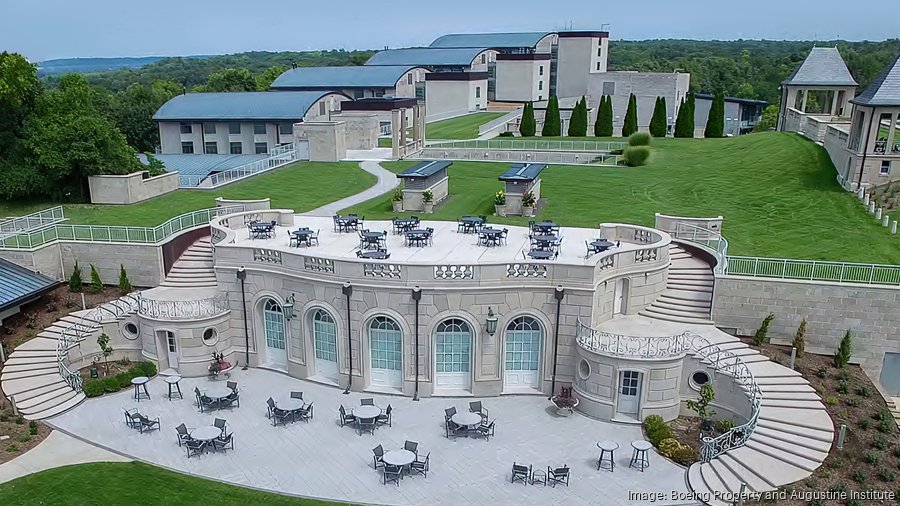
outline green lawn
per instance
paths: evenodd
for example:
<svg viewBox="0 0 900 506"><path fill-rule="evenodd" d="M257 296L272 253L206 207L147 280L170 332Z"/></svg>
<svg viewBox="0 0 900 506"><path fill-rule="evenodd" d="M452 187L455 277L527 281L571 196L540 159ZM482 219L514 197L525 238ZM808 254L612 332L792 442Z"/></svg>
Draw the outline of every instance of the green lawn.
<svg viewBox="0 0 900 506"><path fill-rule="evenodd" d="M303 212L364 190L376 182L375 177L359 168L357 163L326 163L299 162L214 190L183 189L133 205L124 206L75 204L63 206L71 224L88 224L142 226L155 226L175 216L198 209L214 207L216 197L239 199L271 198L272 208L288 208ZM16 202L0 201L0 217L21 215L56 205L48 202Z"/></svg>
<svg viewBox="0 0 900 506"><path fill-rule="evenodd" d="M482 125L506 114L498 112L494 113L486 112L481 113L476 113L430 123L426 124L426 139L432 140L441 139L472 139L478 137L478 129Z"/></svg>
<svg viewBox="0 0 900 506"><path fill-rule="evenodd" d="M248 506L252 505L285 506L324 506L340 504L330 502L290 497L253 490L177 473L143 463L132 462L128 463L94 463L56 468L25 476L0 485L0 505L52 505L107 506L130 505L175 506L191 506L204 503L219 506Z"/></svg>
<svg viewBox="0 0 900 506"><path fill-rule="evenodd" d="M648 165L640 168L615 168L552 166L543 173L542 195L548 201L539 218L555 220L563 225L593 227L602 222L622 222L653 225L655 212L689 216L724 216L724 234L730 241L730 254L739 255L900 264L900 236L892 236L864 211L860 202L837 185L833 166L824 149L798 135L781 133L762 133L724 139L654 139L652 157ZM509 165L500 163L455 162L450 171L450 198L432 216L437 219L452 220L463 214L493 214L493 194L502 187L497 178ZM376 219L393 217L389 194L355 206L349 210ZM527 220L520 218L490 218L495 222L524 224ZM409 164L385 164L393 170L402 170Z"/></svg>

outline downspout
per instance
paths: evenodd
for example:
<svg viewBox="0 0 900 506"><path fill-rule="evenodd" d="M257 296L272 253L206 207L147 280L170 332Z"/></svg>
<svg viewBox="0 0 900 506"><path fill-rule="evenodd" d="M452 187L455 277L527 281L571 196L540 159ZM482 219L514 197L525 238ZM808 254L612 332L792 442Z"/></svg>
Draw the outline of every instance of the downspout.
<svg viewBox="0 0 900 506"><path fill-rule="evenodd" d="M561 303L565 294L564 288L560 285L555 288L554 296L557 302L556 313L556 320L554 330L553 364L551 383L550 399L553 397L555 390L558 356L558 347L559 333L560 317Z"/></svg>
<svg viewBox="0 0 900 506"><path fill-rule="evenodd" d="M420 288L417 284L412 290L412 297L415 303L415 313L414 348L415 378L415 387L413 399L415 401L419 401L419 318L419 306L422 294Z"/></svg>
<svg viewBox="0 0 900 506"><path fill-rule="evenodd" d="M872 122L875 115L875 108L873 108L870 115L868 128L865 133L865 141L862 146L863 146L863 154L859 171L859 175L857 183L857 191L861 188L861 184L865 167L867 157L868 145L868 140L870 136L872 126Z"/></svg>
<svg viewBox="0 0 900 506"><path fill-rule="evenodd" d="M241 283L242 307L245 335L245 364L242 369L247 370L249 366L249 337L248 322L246 306L245 284L246 274L246 269L242 266L237 270L237 277Z"/></svg>
<svg viewBox="0 0 900 506"><path fill-rule="evenodd" d="M349 362L348 384L346 390L342 393L349 394L352 386L352 371L353 367L352 350L350 304L350 300L353 290L353 288L350 282L345 282L342 288L342 292L346 298L346 313L347 317L346 321L347 329L348 354Z"/></svg>

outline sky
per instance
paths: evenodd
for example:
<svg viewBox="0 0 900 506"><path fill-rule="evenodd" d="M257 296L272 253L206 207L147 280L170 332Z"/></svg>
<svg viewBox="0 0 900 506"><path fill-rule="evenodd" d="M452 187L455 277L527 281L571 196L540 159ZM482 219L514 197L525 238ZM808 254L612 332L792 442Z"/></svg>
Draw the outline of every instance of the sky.
<svg viewBox="0 0 900 506"><path fill-rule="evenodd" d="M0 0L0 51L15 51L34 61L65 57L164 56L234 53L253 50L377 49L428 44L441 33L561 30L566 28L610 30L611 39L685 38L711 40L755 39L798 40L881 40L900 36L896 15L873 16L893 0L757 0L740 2L717 0L657 0L602 2L595 0L416 0L371 1L269 0Z"/></svg>

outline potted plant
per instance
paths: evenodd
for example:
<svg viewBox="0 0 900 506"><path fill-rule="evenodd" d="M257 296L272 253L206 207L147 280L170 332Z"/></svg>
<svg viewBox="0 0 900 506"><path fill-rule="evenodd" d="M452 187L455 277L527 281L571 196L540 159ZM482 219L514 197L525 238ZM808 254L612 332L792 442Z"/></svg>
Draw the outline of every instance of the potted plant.
<svg viewBox="0 0 900 506"><path fill-rule="evenodd" d="M402 191L399 187L394 190L392 200L393 212L401 212L403 209L403 195Z"/></svg>
<svg viewBox="0 0 900 506"><path fill-rule="evenodd" d="M534 214L534 208L536 201L533 191L528 191L523 195L522 200L522 215L526 217L532 217Z"/></svg>
<svg viewBox="0 0 900 506"><path fill-rule="evenodd" d="M495 195L494 199L495 211L497 215L502 217L506 216L506 196L504 190L499 190Z"/></svg>
<svg viewBox="0 0 900 506"><path fill-rule="evenodd" d="M573 414L574 409L579 403L578 399L572 396L572 387L562 387L560 393L551 397L551 401L557 409L557 414L560 416L567 417Z"/></svg>
<svg viewBox="0 0 900 506"><path fill-rule="evenodd" d="M427 189L422 193L423 209L425 213L433 213L433 192L429 189Z"/></svg>
<svg viewBox="0 0 900 506"><path fill-rule="evenodd" d="M697 413L701 420L701 431L711 431L714 426L712 418L717 413L708 406L714 400L715 394L712 385L706 383L700 389L700 398L696 400L691 399L686 402L687 408Z"/></svg>

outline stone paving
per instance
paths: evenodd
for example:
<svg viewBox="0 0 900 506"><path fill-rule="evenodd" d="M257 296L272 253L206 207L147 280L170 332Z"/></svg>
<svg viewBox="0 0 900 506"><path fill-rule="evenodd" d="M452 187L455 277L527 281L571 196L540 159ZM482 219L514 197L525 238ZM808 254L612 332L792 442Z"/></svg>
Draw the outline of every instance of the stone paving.
<svg viewBox="0 0 900 506"><path fill-rule="evenodd" d="M629 492L686 492L685 470L650 451L651 466L643 473L628 467L631 440L642 439L640 426L605 423L577 415L561 419L544 396L512 396L483 399L492 419L497 419L496 436L489 440L460 438L454 441L444 438L443 415L446 406L465 411L471 398L425 398L415 403L411 398L357 393L343 396L341 390L262 369L233 372L231 379L240 383L241 406L230 410L201 414L195 409L192 392L195 385L202 389L224 384L203 378L184 378L181 385L186 399L170 401L164 398L165 384L158 376L148 384L152 400L133 401L131 390L86 401L78 407L48 421L52 425L85 440L142 461L204 477L288 494L375 504L531 504L602 505L647 504L648 500L629 499ZM382 485L381 472L373 470L371 449L380 443L387 450L401 448L405 440L418 441L420 452L431 453L431 470L426 478L415 476L404 478L400 485ZM183 421L189 428L212 424L214 417L224 418L235 435L235 450L187 459L183 448L177 447L174 427ZM373 434L358 435L352 427L340 427L337 421L337 406L357 407L361 397L374 397L378 406L394 405L393 427L381 427ZM308 424L301 422L273 428L265 415L266 398L287 399L291 390L303 390L305 400L314 402L315 418ZM568 464L572 471L570 486L545 487L509 483L509 475L513 461L532 465L537 469ZM125 426L121 408L138 407L145 415L161 418L162 430L144 435ZM609 439L619 443L615 472L596 471L597 441ZM663 501L658 504L686 504L690 501Z"/></svg>

